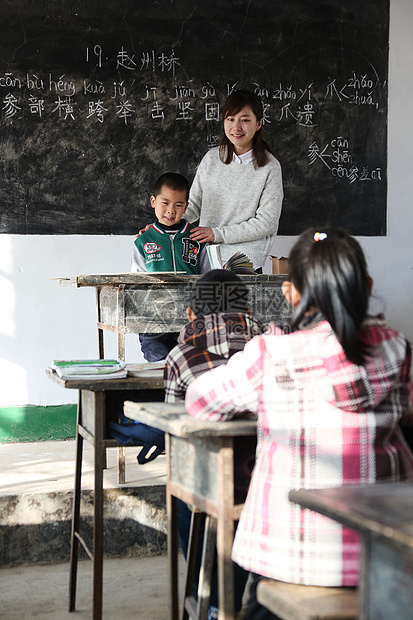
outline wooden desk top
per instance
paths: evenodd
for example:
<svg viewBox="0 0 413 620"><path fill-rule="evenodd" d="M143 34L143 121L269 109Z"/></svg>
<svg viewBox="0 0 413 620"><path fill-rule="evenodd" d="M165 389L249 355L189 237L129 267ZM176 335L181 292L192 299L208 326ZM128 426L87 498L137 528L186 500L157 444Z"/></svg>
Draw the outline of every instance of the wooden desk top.
<svg viewBox="0 0 413 620"><path fill-rule="evenodd" d="M241 419L225 422L212 422L199 420L189 415L186 411L184 403L175 403L171 404L159 402L149 402L141 403L125 401L124 406L124 414L130 418L139 421L163 431L179 437L202 436L238 436L245 435L250 436L256 434L256 419L249 418Z"/></svg>
<svg viewBox="0 0 413 620"><path fill-rule="evenodd" d="M184 274L168 272L160 273L132 272L134 273L112 274L82 274L74 277L56 278L61 286L70 286L81 287L90 286L95 287L108 286L150 284L178 284L182 283L186 285L190 282L194 282L201 276L197 275ZM274 286L281 286L282 282L286 279L286 275L270 274L261 274L259 275L241 275L240 278L247 284L274 284Z"/></svg>
<svg viewBox="0 0 413 620"><path fill-rule="evenodd" d="M60 378L52 368L47 368L46 373L49 378L62 387L72 389L96 391L111 390L164 389L163 378L163 370L153 370L149 371L146 377L143 372L141 377L129 377L117 379L71 379L69 380Z"/></svg>
<svg viewBox="0 0 413 620"><path fill-rule="evenodd" d="M366 533L378 538L384 539L406 552L413 553L413 483L409 482L399 483L380 483L369 486L347 486L338 488L291 491L289 495L290 500L302 506L316 511L359 531L361 534Z"/></svg>

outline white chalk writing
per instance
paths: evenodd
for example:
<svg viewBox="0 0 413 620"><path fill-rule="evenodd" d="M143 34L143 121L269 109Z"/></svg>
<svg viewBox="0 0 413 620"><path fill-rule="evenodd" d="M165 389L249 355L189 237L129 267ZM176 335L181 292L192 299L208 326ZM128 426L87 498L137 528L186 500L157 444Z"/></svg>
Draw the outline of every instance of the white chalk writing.
<svg viewBox="0 0 413 620"><path fill-rule="evenodd" d="M195 109L191 107L191 103L187 101L182 101L178 103L178 111L177 120L188 120L192 119L192 115L189 113Z"/></svg>
<svg viewBox="0 0 413 620"><path fill-rule="evenodd" d="M76 92L76 88L74 82L70 80L65 80L65 75L60 76L57 80L53 79L52 74L49 74L49 91L57 93L65 93L69 96L73 96Z"/></svg>
<svg viewBox="0 0 413 620"><path fill-rule="evenodd" d="M95 116L100 123L103 123L104 117L104 112L107 112L107 108L104 107L103 102L99 100L100 101L94 102L89 102L88 107L88 113L87 118L89 118L93 116Z"/></svg>
<svg viewBox="0 0 413 620"><path fill-rule="evenodd" d="M2 119L14 124L25 121L24 109L39 122L52 118L57 122L63 121L80 124L84 118L93 129L101 127L114 117L132 131L137 122L149 122L154 124L175 123L185 125L204 123L207 148L212 148L220 142L222 127L221 106L226 97L240 87L239 81L227 82L219 88L212 82L204 79L199 83L188 77L175 50L159 51L155 49L139 50L136 55L123 44L117 52L106 55L100 44L85 48L85 57L89 78L76 78L62 71L51 71L44 76L34 68L31 72L8 71L0 74L0 91L2 95ZM324 113L331 120L333 107L354 106L369 108L371 116L385 104L385 98L381 96L387 84L380 81L373 68L371 74L355 70L345 77L327 76L320 84L311 78L300 84L297 79L279 80L275 84L252 81L249 86L261 99L263 106L263 125L283 124L283 130L295 125L298 131L310 135L322 122ZM307 155L309 168L321 163L330 176L351 183L378 183L385 177L380 166L369 167L367 162L356 158L342 129L335 128L338 135L330 140L311 137ZM107 83L98 71L109 63L116 63L117 77Z"/></svg>
<svg viewBox="0 0 413 620"><path fill-rule="evenodd" d="M66 97L62 98L59 96L55 102L57 106L51 112L58 112L58 116L66 121L68 117L73 120L75 119L74 114L74 104L71 96Z"/></svg>
<svg viewBox="0 0 413 620"><path fill-rule="evenodd" d="M40 78L38 78L34 73L31 77L27 72L26 77L26 85L28 90L44 90L44 80Z"/></svg>
<svg viewBox="0 0 413 620"><path fill-rule="evenodd" d="M44 113L44 101L43 99L39 99L30 94L29 97L29 107L31 114L38 114L41 119L42 116L43 111Z"/></svg>
<svg viewBox="0 0 413 620"><path fill-rule="evenodd" d="M15 77L14 77L12 73L8 72L3 75L0 75L0 87L12 88L16 88L21 89L22 87L22 83L20 79Z"/></svg>
<svg viewBox="0 0 413 620"><path fill-rule="evenodd" d="M126 126L128 124L128 120L132 115L134 111L133 105L128 101L121 101L121 103L117 105L117 110L116 114L118 115L118 118L123 119L123 120Z"/></svg>
<svg viewBox="0 0 413 620"><path fill-rule="evenodd" d="M220 110L219 103L215 102L209 102L205 103L205 120L208 121L219 121Z"/></svg>
<svg viewBox="0 0 413 620"><path fill-rule="evenodd" d="M349 150L349 141L340 135L332 140L321 149L316 142L311 143L308 149L308 156L309 166L314 165L317 161L321 161L324 166L328 169L333 177L349 180L350 185L358 180L363 181L382 181L381 169L377 168L369 171L369 167L363 164L361 167L354 161L354 156Z"/></svg>
<svg viewBox="0 0 413 620"><path fill-rule="evenodd" d="M117 57L117 62L116 67L117 69L122 68L132 71L136 69L136 64L134 61L134 55L130 56L129 56L128 52L123 49L123 46L121 50L121 51L118 52Z"/></svg>
<svg viewBox="0 0 413 620"><path fill-rule="evenodd" d="M176 57L173 49L169 55L162 52L159 55L154 49L149 51L142 51L140 70L143 71L149 71L156 72L159 68L161 72L170 72L174 77L176 74L176 68L181 66L180 62L180 58Z"/></svg>
<svg viewBox="0 0 413 620"><path fill-rule="evenodd" d="M350 105L361 106L372 106L379 109L379 100L378 96L384 85L377 80L372 79L366 74L358 76L354 71L344 84L338 84L335 78L331 79L327 85L325 98L336 99L340 102L346 102Z"/></svg>
<svg viewBox="0 0 413 620"><path fill-rule="evenodd" d="M95 58L96 62L96 66L100 68L102 65L102 47L99 45L94 45L93 49L91 54L88 46L86 49L86 62L89 62L93 55L97 58Z"/></svg>
<svg viewBox="0 0 413 620"><path fill-rule="evenodd" d="M103 83L99 81L92 83L88 81L84 80L83 83L83 90L84 94L97 94L101 95L105 94L105 89Z"/></svg>
<svg viewBox="0 0 413 620"><path fill-rule="evenodd" d="M3 100L3 110L5 110L5 116L6 120L16 115L18 111L22 108L18 106L18 102L15 96L9 93L5 97Z"/></svg>
<svg viewBox="0 0 413 620"><path fill-rule="evenodd" d="M169 99L173 101L178 99L179 98L195 98L196 96L195 90L187 85L175 85L175 91L173 95L174 96L169 96Z"/></svg>

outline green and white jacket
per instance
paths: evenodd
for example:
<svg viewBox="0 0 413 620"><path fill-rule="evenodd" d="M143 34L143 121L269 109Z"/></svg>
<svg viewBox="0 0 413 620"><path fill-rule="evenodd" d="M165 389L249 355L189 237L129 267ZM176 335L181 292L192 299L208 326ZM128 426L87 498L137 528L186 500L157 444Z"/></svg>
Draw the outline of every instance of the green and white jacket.
<svg viewBox="0 0 413 620"><path fill-rule="evenodd" d="M195 227L182 219L182 226L172 235L161 228L157 222L153 223L149 229L134 240L131 271L151 272L170 271L183 271L190 274L203 273L211 269L206 249L206 243L200 243L190 238L189 233Z"/></svg>

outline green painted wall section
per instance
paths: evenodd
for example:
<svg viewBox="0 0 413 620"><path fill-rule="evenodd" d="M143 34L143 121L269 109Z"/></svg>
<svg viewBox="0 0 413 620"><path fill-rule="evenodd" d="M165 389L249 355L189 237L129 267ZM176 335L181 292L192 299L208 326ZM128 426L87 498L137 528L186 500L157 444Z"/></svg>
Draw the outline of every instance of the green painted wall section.
<svg viewBox="0 0 413 620"><path fill-rule="evenodd" d="M40 406L30 405L15 407L0 408L0 443L47 441L55 440L56 441L74 438L76 433L76 404L69 405L47 406Z"/></svg>

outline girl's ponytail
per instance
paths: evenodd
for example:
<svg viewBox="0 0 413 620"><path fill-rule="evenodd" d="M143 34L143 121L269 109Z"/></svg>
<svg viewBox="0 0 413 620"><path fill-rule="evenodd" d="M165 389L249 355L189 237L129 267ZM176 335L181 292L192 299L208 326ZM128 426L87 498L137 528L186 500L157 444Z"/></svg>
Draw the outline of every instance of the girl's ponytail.
<svg viewBox="0 0 413 620"><path fill-rule="evenodd" d="M365 258L359 243L342 229L327 228L320 232L315 229L309 229L302 234L289 255L289 278L301 295L301 300L294 313L291 328L296 329L307 314L318 310L330 324L346 354L347 358L355 364L363 365L367 351L359 339L359 329L367 314L369 291L369 280Z"/></svg>

